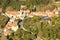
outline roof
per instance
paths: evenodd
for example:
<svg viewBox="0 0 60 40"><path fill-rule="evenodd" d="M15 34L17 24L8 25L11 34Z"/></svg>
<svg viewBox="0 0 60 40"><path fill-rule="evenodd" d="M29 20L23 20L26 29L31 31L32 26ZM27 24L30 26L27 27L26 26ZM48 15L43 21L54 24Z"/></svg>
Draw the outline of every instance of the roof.
<svg viewBox="0 0 60 40"><path fill-rule="evenodd" d="M9 29L13 26L16 27L17 26L17 22L11 23L13 22L8 22L6 26L4 27L8 29Z"/></svg>
<svg viewBox="0 0 60 40"><path fill-rule="evenodd" d="M32 17L36 15L34 13L36 12L31 12L29 15L29 17Z"/></svg>
<svg viewBox="0 0 60 40"><path fill-rule="evenodd" d="M35 15L40 16L44 16L48 15L44 12L40 11L36 12L31 12L31 15L34 16Z"/></svg>
<svg viewBox="0 0 60 40"><path fill-rule="evenodd" d="M12 11L6 11L7 14L15 15L15 16L19 14L19 11L14 10Z"/></svg>
<svg viewBox="0 0 60 40"><path fill-rule="evenodd" d="M23 10L23 12L28 13L30 13L30 10Z"/></svg>
<svg viewBox="0 0 60 40"><path fill-rule="evenodd" d="M16 20L17 18L24 19L24 16L20 16L20 11L12 10L14 11L6 11L6 15L9 17L14 16L15 16ZM25 13L30 13L30 10L21 10ZM11 16L9 16L9 15L10 15Z"/></svg>
<svg viewBox="0 0 60 40"><path fill-rule="evenodd" d="M53 13L51 14L49 14L48 17L56 17L54 16L58 17L58 15Z"/></svg>
<svg viewBox="0 0 60 40"><path fill-rule="evenodd" d="M6 36L11 34L12 32L10 31L12 30L15 31L19 28L18 27L17 22L8 22L4 29L4 35L6 35ZM12 29L10 30L8 29Z"/></svg>
<svg viewBox="0 0 60 40"><path fill-rule="evenodd" d="M45 12L39 11L40 12L36 13L42 16L46 16L47 14Z"/></svg>
<svg viewBox="0 0 60 40"><path fill-rule="evenodd" d="M31 18L32 17L35 15L38 16L47 16L52 17L57 16L57 15L53 13L57 11L52 12L54 11L49 12L49 10L47 13L43 11L39 11L33 12L30 13L30 10L22 10L22 12L26 14L27 12ZM20 14L20 11L12 10L14 11L6 11L6 12L9 17L10 13L12 17L12 15L16 17L14 18L19 18L24 19L24 16L20 15L22 16L18 15Z"/></svg>
<svg viewBox="0 0 60 40"><path fill-rule="evenodd" d="M10 30L6 30L5 32L4 30L4 35L6 35L6 36L11 34L11 31Z"/></svg>
<svg viewBox="0 0 60 40"><path fill-rule="evenodd" d="M24 18L24 16L15 16L18 18Z"/></svg>
<svg viewBox="0 0 60 40"><path fill-rule="evenodd" d="M57 18L58 14L58 10L54 9L53 11L48 11L46 12L48 17L55 17L56 16Z"/></svg>
<svg viewBox="0 0 60 40"><path fill-rule="evenodd" d="M34 14L30 14L30 16L36 16Z"/></svg>

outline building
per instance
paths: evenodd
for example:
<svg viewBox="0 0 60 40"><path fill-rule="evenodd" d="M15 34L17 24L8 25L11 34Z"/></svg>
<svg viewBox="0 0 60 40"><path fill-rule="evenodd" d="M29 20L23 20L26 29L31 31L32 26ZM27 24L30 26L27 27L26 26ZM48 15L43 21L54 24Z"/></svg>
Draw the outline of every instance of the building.
<svg viewBox="0 0 60 40"><path fill-rule="evenodd" d="M12 33L11 30L5 29L4 30L4 35L6 36L11 34Z"/></svg>
<svg viewBox="0 0 60 40"><path fill-rule="evenodd" d="M58 15L59 11L55 9L53 11L47 10L46 11L47 16L50 17L58 17Z"/></svg>
<svg viewBox="0 0 60 40"><path fill-rule="evenodd" d="M6 36L11 34L13 30L14 32L17 31L18 27L17 22L8 22L4 29L4 35L6 35Z"/></svg>
<svg viewBox="0 0 60 40"><path fill-rule="evenodd" d="M6 11L5 13L8 17L12 18L10 17L16 18L17 15L19 15L19 11L13 10L14 11L9 10L11 11Z"/></svg>
<svg viewBox="0 0 60 40"><path fill-rule="evenodd" d="M15 11L17 10L10 11L6 11L5 14L10 18L12 18L19 19L19 18L23 20L25 17L32 17L36 15L37 16L44 16L53 17L58 16L58 10L54 9L53 11L47 10L45 11L47 12L42 11L30 12L30 10L25 10Z"/></svg>
<svg viewBox="0 0 60 40"><path fill-rule="evenodd" d="M8 22L6 26L5 27L6 29L10 29L14 31L16 31L18 28L17 22Z"/></svg>
<svg viewBox="0 0 60 40"><path fill-rule="evenodd" d="M30 11L28 10L22 10L18 11L14 10L13 11L9 10L11 11L6 11L5 14L10 18L14 18L19 19L17 18L24 19L24 17L29 15Z"/></svg>

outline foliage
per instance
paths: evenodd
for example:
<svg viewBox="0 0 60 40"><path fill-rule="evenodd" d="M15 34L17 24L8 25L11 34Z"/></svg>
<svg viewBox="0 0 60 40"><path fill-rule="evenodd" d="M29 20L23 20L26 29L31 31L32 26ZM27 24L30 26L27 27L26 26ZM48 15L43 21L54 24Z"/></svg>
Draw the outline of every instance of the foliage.
<svg viewBox="0 0 60 40"><path fill-rule="evenodd" d="M27 31L24 30L20 28L15 32L14 33L13 37L11 34L9 37L14 40L34 40L34 39L38 40L38 37L45 40L52 40L50 39L54 40L59 39L60 40L60 18L58 17L52 17L51 20L51 25L46 22L48 21L44 20L42 20L40 19L44 17L42 17L34 16L34 17L26 19L23 20L23 26Z"/></svg>
<svg viewBox="0 0 60 40"><path fill-rule="evenodd" d="M0 7L2 7L5 12L5 10L6 8L11 6L12 8L16 10L20 10L20 6L22 5L26 5L29 10L31 8L35 5L39 5L39 6L43 4L43 5L47 5L47 4L51 3L52 0L28 0L24 1L16 0L0 0Z"/></svg>
<svg viewBox="0 0 60 40"><path fill-rule="evenodd" d="M3 28L5 26L8 19L9 18L0 14L0 19L1 17L0 22L0 28Z"/></svg>

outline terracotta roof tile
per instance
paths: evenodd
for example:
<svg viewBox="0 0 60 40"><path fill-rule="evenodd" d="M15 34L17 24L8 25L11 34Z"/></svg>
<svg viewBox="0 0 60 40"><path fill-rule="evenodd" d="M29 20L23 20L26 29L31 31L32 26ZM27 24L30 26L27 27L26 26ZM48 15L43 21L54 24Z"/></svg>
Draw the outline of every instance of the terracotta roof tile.
<svg viewBox="0 0 60 40"><path fill-rule="evenodd" d="M31 13L30 16L35 16L35 15Z"/></svg>
<svg viewBox="0 0 60 40"><path fill-rule="evenodd" d="M23 12L28 13L31 11L29 10L23 10Z"/></svg>
<svg viewBox="0 0 60 40"><path fill-rule="evenodd" d="M56 16L57 18L58 14L56 14L53 12L49 13L51 14L47 14L49 18L50 17L55 17Z"/></svg>
<svg viewBox="0 0 60 40"><path fill-rule="evenodd" d="M6 11L7 14L18 15L19 13L19 11L14 11L16 10L12 11Z"/></svg>
<svg viewBox="0 0 60 40"><path fill-rule="evenodd" d="M8 29L9 29L13 26L16 27L17 25L17 23L15 22L13 23L9 23L4 27Z"/></svg>
<svg viewBox="0 0 60 40"><path fill-rule="evenodd" d="M4 32L4 36L5 34L6 36L11 34L11 31L9 30L7 30Z"/></svg>
<svg viewBox="0 0 60 40"><path fill-rule="evenodd" d="M32 16L36 15L40 16L44 16L48 15L44 12L38 11L40 12L32 12L31 14Z"/></svg>

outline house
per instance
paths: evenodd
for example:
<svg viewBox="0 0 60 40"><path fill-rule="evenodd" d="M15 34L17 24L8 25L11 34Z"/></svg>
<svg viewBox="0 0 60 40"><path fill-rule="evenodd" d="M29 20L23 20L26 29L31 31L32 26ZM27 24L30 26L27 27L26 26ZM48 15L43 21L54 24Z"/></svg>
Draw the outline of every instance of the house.
<svg viewBox="0 0 60 40"><path fill-rule="evenodd" d="M55 17L55 16L58 17L59 11L59 10L55 8L52 12L52 16Z"/></svg>
<svg viewBox="0 0 60 40"><path fill-rule="evenodd" d="M47 16L47 14L46 13L42 11L38 11L36 14L39 16Z"/></svg>
<svg viewBox="0 0 60 40"><path fill-rule="evenodd" d="M12 31L16 31L18 28L17 22L8 22L6 26L5 25L5 29L11 29Z"/></svg>
<svg viewBox="0 0 60 40"><path fill-rule="evenodd" d="M31 12L29 15L29 17L32 17L36 15L37 16L46 16L48 15L44 12L40 11L35 11L37 12Z"/></svg>
<svg viewBox="0 0 60 40"><path fill-rule="evenodd" d="M29 15L29 17L32 17L36 15L37 16L45 16L52 17L56 17L54 16L58 17L58 11L53 12L47 11L45 12L40 11L36 12L31 12Z"/></svg>
<svg viewBox="0 0 60 40"><path fill-rule="evenodd" d="M54 16L58 17L58 10L54 9L53 11L47 10L46 11L47 16L50 17L56 17Z"/></svg>
<svg viewBox="0 0 60 40"><path fill-rule="evenodd" d="M9 17L11 18L13 15L13 18L16 18L17 15L19 15L19 11L13 10L14 11L9 10L11 11L6 11L5 14Z"/></svg>
<svg viewBox="0 0 60 40"><path fill-rule="evenodd" d="M4 31L4 35L6 36L11 34L12 32L9 30L5 28Z"/></svg>
<svg viewBox="0 0 60 40"><path fill-rule="evenodd" d="M52 14L48 14L48 17L58 17L58 15L53 13Z"/></svg>
<svg viewBox="0 0 60 40"><path fill-rule="evenodd" d="M6 36L11 34L13 30L15 32L18 28L17 22L16 24L15 22L13 23L7 22L9 23L5 26L4 31L4 35Z"/></svg>
<svg viewBox="0 0 60 40"><path fill-rule="evenodd" d="M12 25L11 30L16 31L18 28L18 26L16 22L12 23L11 27Z"/></svg>
<svg viewBox="0 0 60 40"><path fill-rule="evenodd" d="M6 25L4 29L4 35L6 35L6 36L11 34L13 30L15 32L18 28L17 22L14 22L15 19L13 18L11 19L10 19L8 23Z"/></svg>
<svg viewBox="0 0 60 40"><path fill-rule="evenodd" d="M21 11L14 10L10 11L12 10L8 11L6 11L5 14L10 18L12 18L19 19L19 18L23 20L25 17L32 17L36 15L37 16L44 16L53 17L58 16L58 10L54 9L53 11L47 10L45 11L47 12L42 11L30 12L30 10L19 10Z"/></svg>
<svg viewBox="0 0 60 40"><path fill-rule="evenodd" d="M30 12L30 10L20 10L20 16L25 16L23 17L28 16L29 16Z"/></svg>
<svg viewBox="0 0 60 40"><path fill-rule="evenodd" d="M18 11L14 10L13 11L9 10L11 11L6 11L5 13L9 18L13 18L11 17L18 19L18 18L23 19L24 19L24 17L29 15L30 11L31 10L22 10Z"/></svg>
<svg viewBox="0 0 60 40"><path fill-rule="evenodd" d="M21 18L19 19L24 19L24 17L20 16L20 11L12 10L14 11L9 10L11 11L6 11L5 14L10 18L14 18L16 19Z"/></svg>
<svg viewBox="0 0 60 40"><path fill-rule="evenodd" d="M28 17L32 17L36 15L35 12L31 12Z"/></svg>
<svg viewBox="0 0 60 40"><path fill-rule="evenodd" d="M15 20L15 18L10 18L9 22L14 22Z"/></svg>

